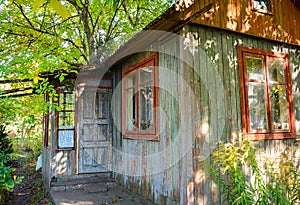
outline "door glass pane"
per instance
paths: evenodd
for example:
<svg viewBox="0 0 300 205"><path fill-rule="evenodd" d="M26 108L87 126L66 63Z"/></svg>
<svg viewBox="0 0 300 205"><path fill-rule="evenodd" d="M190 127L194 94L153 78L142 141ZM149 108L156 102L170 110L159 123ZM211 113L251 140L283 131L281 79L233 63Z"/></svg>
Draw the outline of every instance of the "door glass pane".
<svg viewBox="0 0 300 205"><path fill-rule="evenodd" d="M127 130L129 131L136 130L137 128L137 119L136 112L137 114L136 99L137 101L136 96L135 89L128 89L126 93L126 97L127 115Z"/></svg>
<svg viewBox="0 0 300 205"><path fill-rule="evenodd" d="M58 147L61 148L70 148L74 147L74 130L59 130L58 133Z"/></svg>
<svg viewBox="0 0 300 205"><path fill-rule="evenodd" d="M283 83L285 83L284 65L284 62L282 61L270 59L271 60L268 60L269 77L270 81L275 81Z"/></svg>
<svg viewBox="0 0 300 205"><path fill-rule="evenodd" d="M248 102L249 108L250 128L252 130L260 130L264 129L268 130L268 129L267 113L265 95L266 97L265 87L264 83L255 83L249 82L248 85Z"/></svg>
<svg viewBox="0 0 300 205"><path fill-rule="evenodd" d="M271 12L271 4L270 0L254 0L254 8L261 10L267 11Z"/></svg>
<svg viewBox="0 0 300 205"><path fill-rule="evenodd" d="M263 60L264 59L260 58L251 56L246 56L246 61L247 75L248 81L249 79L256 80L265 80L265 76Z"/></svg>
<svg viewBox="0 0 300 205"><path fill-rule="evenodd" d="M289 130L288 115L288 111L286 93L286 86L284 85L270 85L270 97L271 101L272 117L272 125L273 129L278 130Z"/></svg>
<svg viewBox="0 0 300 205"><path fill-rule="evenodd" d="M74 102L75 104L74 94L72 93L60 93L59 103L60 105L60 109L63 110L74 110Z"/></svg>
<svg viewBox="0 0 300 205"><path fill-rule="evenodd" d="M73 129L74 127L74 112L59 112L59 129Z"/></svg>
<svg viewBox="0 0 300 205"><path fill-rule="evenodd" d="M145 67L142 69L141 69L139 73L140 73L140 78L139 82L140 84L145 82L153 80L152 79L152 65L148 65L150 66Z"/></svg>
<svg viewBox="0 0 300 205"><path fill-rule="evenodd" d="M129 75L128 75L126 79L127 83L126 81L127 88L128 88L132 87L136 85L136 75L137 74L133 73Z"/></svg>
<svg viewBox="0 0 300 205"><path fill-rule="evenodd" d="M145 85L140 87L139 96L139 107L140 125L140 130L153 130L153 96L152 83L149 83Z"/></svg>

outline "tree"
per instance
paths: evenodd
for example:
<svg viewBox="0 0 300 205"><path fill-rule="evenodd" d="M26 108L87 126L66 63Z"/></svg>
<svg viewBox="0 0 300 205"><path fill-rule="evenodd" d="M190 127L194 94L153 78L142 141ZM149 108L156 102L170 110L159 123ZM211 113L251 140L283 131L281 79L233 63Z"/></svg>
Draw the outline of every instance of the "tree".
<svg viewBox="0 0 300 205"><path fill-rule="evenodd" d="M20 1L3 1L3 5L0 9L1 27L1 53L4 65L1 69L2 76L34 79L39 72L64 69L68 70L83 65L103 59L104 55L110 55L100 51L106 46L118 46L124 34L134 33L143 27L162 12L169 4L162 4L165 2L144 0L139 1L129 0L104 0L100 1L76 0L63 1L64 6L56 8L54 2L59 5L56 0L46 1L36 1L40 4L33 3L31 4L24 0ZM60 8L64 8L71 14L62 16L56 14L56 10L63 14L65 12ZM113 41L116 45L111 45ZM53 7L57 10L50 9Z"/></svg>
<svg viewBox="0 0 300 205"><path fill-rule="evenodd" d="M10 119L26 110L26 106L28 102L32 103L29 98L23 97L19 99L14 99L10 97L23 96L23 94L38 94L48 92L54 92L49 80L48 74L63 80L66 72L76 72L80 66L98 63L101 61L126 40L128 34L134 34L141 29L162 12L171 5L171 0L160 1L158 0L100 0L96 1L82 0L68 0L64 1L50 0L38 0L34 1L26 0L0 0L0 78L0 90L1 120ZM46 110L43 107L36 110ZM39 98L38 102L40 102L42 97L34 97Z"/></svg>

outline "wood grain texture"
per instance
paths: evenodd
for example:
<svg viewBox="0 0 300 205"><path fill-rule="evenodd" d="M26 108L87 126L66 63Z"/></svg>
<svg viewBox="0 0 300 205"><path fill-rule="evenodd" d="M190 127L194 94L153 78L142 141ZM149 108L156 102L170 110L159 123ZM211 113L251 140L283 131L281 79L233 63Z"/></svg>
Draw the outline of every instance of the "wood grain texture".
<svg viewBox="0 0 300 205"><path fill-rule="evenodd" d="M273 12L269 14L260 12L253 9L249 0L240 0L236 1L231 0L213 1L213 7L208 11L202 14L197 18L191 20L194 22L226 29L249 34L266 38L300 45L300 10L295 6L291 0L281 1L283 0L273 0L272 3ZM197 5L200 1L195 1L195 8L200 7Z"/></svg>
<svg viewBox="0 0 300 205"><path fill-rule="evenodd" d="M134 159L133 162L121 160L122 156L113 160L114 166L119 167L127 171L126 175L118 174L117 178L125 187L142 194L147 198L158 204L186 204L192 201L196 204L223 204L216 186L215 182L206 177L201 168L202 160L213 151L218 140L227 141L240 138L242 131L239 73L238 66L238 51L237 46L242 45L270 51L286 52L290 57L290 69L293 88L299 86L298 75L293 73L300 73L298 64L300 52L299 47L265 40L265 39L197 24L190 24L180 31L179 35L188 40L177 41L171 38L160 45L159 63L159 100L158 105L165 116L165 121L160 118L160 140L156 142L129 140L124 139L118 134L114 133L114 141L116 148L127 154L137 154L145 157L141 159ZM267 140L255 142L256 146L262 148L271 154L280 152L287 149L292 150L294 146L295 140ZM146 154L150 155L161 151L173 143L178 138L178 134L183 135L185 140L181 141L181 146L175 150L168 150L167 155L153 161L146 158ZM117 66L124 70L140 60L150 55L150 53L144 53L133 56ZM294 88L293 95L295 113L299 113L299 102L300 96ZM171 164L169 168L151 176L151 171L163 166L165 164ZM188 93L186 87L179 83L179 79L183 79L193 93ZM166 70L160 68L165 68L178 75L177 80L170 76ZM128 176L140 171L145 174L141 176ZM188 149L186 156L177 161L178 157ZM120 70L116 70L116 80L121 80L119 74ZM193 142L193 149L188 148L189 142ZM118 100L116 105L119 109L121 105ZM300 121L300 116L296 115L296 120ZM182 133L178 132L179 128L183 129ZM167 90L173 90L172 94ZM181 108L180 104L185 104ZM200 109L197 114L196 109ZM185 44L182 42L190 42Z"/></svg>

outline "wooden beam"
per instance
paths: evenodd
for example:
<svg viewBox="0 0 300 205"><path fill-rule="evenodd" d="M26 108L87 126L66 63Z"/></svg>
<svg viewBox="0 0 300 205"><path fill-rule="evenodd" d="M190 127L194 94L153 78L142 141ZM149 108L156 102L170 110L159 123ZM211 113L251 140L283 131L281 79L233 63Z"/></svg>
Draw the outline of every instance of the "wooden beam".
<svg viewBox="0 0 300 205"><path fill-rule="evenodd" d="M30 92L32 93L25 93L10 95L0 95L0 99L6 98L6 97L10 98L14 98L19 97L27 96L35 94L36 93Z"/></svg>
<svg viewBox="0 0 300 205"><path fill-rule="evenodd" d="M1 95L4 95L12 93L20 92L34 89L31 87L27 87L25 88L20 88L12 89L8 90L0 91Z"/></svg>
<svg viewBox="0 0 300 205"><path fill-rule="evenodd" d="M0 84L4 84L15 83L19 83L33 81L29 79L13 79L11 80L0 80Z"/></svg>
<svg viewBox="0 0 300 205"><path fill-rule="evenodd" d="M54 78L56 75L61 74L67 74L69 76L77 76L77 74L73 72L67 72L64 70L57 70L53 72L42 72L37 75L41 78ZM18 79L4 80L0 80L0 84L18 83L29 82L33 80L34 79L30 79L26 78L27 79ZM76 69L73 69L79 72L80 68Z"/></svg>

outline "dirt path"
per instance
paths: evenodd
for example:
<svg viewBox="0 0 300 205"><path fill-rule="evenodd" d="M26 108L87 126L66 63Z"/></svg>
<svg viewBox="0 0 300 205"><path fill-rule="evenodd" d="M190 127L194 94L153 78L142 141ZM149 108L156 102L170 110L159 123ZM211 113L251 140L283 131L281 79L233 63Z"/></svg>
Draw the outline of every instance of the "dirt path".
<svg viewBox="0 0 300 205"><path fill-rule="evenodd" d="M19 176L24 176L24 178L20 184L16 184L14 190L10 194L9 201L5 205L51 205L50 197L46 189L44 188L42 179L41 170L35 171L35 160L27 161L29 160L21 159L20 160L12 162L12 166L16 168L14 175Z"/></svg>

